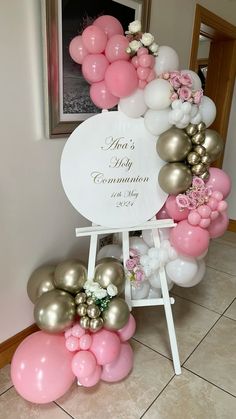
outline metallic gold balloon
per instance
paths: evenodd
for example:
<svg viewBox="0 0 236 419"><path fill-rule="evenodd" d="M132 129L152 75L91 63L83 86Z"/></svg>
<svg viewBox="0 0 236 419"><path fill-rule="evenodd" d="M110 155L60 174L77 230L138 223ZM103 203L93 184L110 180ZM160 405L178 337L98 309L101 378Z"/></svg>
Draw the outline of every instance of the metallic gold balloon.
<svg viewBox="0 0 236 419"><path fill-rule="evenodd" d="M203 132L197 132L191 139L193 144L195 145L199 145L203 143L205 139L205 133Z"/></svg>
<svg viewBox="0 0 236 419"><path fill-rule="evenodd" d="M118 295L123 292L125 285L125 276L124 269L122 265L119 261L114 258L104 258L99 260L96 266L94 276L94 281L99 283L102 288L106 288L109 286L108 285L112 284L116 286L118 290Z"/></svg>
<svg viewBox="0 0 236 419"><path fill-rule="evenodd" d="M206 171L207 167L202 163L198 163L200 164L197 164L191 167L191 170L194 175L198 176L202 174Z"/></svg>
<svg viewBox="0 0 236 419"><path fill-rule="evenodd" d="M56 266L52 265L48 266L44 266L40 267L33 272L30 277L27 284L27 292L29 297L31 301L35 304L37 300L42 294L51 290L55 288L54 281L54 274Z"/></svg>
<svg viewBox="0 0 236 419"><path fill-rule="evenodd" d="M68 260L59 264L56 268L55 273L55 277L54 281L57 288L67 291L73 294L77 293L82 289L84 284L87 279L87 270L83 263L77 260Z"/></svg>
<svg viewBox="0 0 236 419"><path fill-rule="evenodd" d="M87 313L87 304L81 303L83 304L79 304L77 307L77 314L82 317L83 315L84 317Z"/></svg>
<svg viewBox="0 0 236 419"><path fill-rule="evenodd" d="M201 159L198 153L194 152L190 152L187 157L187 160L190 165L194 165L199 163Z"/></svg>
<svg viewBox="0 0 236 419"><path fill-rule="evenodd" d="M89 307L89 305L93 305L95 302L93 298L94 297L87 297L86 303Z"/></svg>
<svg viewBox="0 0 236 419"><path fill-rule="evenodd" d="M90 320L90 330L93 332L97 332L99 330L103 327L103 319L100 317L93 319Z"/></svg>
<svg viewBox="0 0 236 419"><path fill-rule="evenodd" d="M223 150L224 146L224 144L223 140L219 134L215 131L208 128L205 132L205 139L202 145L204 146L211 159L211 162L214 162L220 155Z"/></svg>
<svg viewBox="0 0 236 419"><path fill-rule="evenodd" d="M192 136L196 134L198 130L197 125L193 124L190 123L186 128L185 130L187 134L188 135L192 137Z"/></svg>
<svg viewBox="0 0 236 419"><path fill-rule="evenodd" d="M204 146L202 145L198 145L194 147L193 150L195 152L201 156L201 157L206 154L206 150Z"/></svg>
<svg viewBox="0 0 236 419"><path fill-rule="evenodd" d="M190 169L185 164L181 163L169 163L164 166L160 169L158 180L160 186L166 193L176 195L187 190L191 186L192 180L192 174Z"/></svg>
<svg viewBox="0 0 236 419"><path fill-rule="evenodd" d="M89 329L90 325L90 320L88 316L83 316L85 317L81 317L80 320L80 326L85 329Z"/></svg>
<svg viewBox="0 0 236 419"><path fill-rule="evenodd" d="M202 120L198 125L197 123L197 128L199 132L205 131L206 129L206 125Z"/></svg>
<svg viewBox="0 0 236 419"><path fill-rule="evenodd" d="M125 300L118 297L114 297L109 304L108 308L107 309L103 311L102 315L104 322L104 327L110 330L118 330L124 327L127 322L128 322L130 313L129 308Z"/></svg>
<svg viewBox="0 0 236 419"><path fill-rule="evenodd" d="M201 179L206 180L209 178L210 174L208 170L207 170L200 175L199 176Z"/></svg>
<svg viewBox="0 0 236 419"><path fill-rule="evenodd" d="M83 292L79 292L81 293L76 294L75 299L75 303L78 305L86 302L87 298L87 295Z"/></svg>
<svg viewBox="0 0 236 419"><path fill-rule="evenodd" d="M90 318L94 318L94 319L100 316L101 312L99 308L96 304L92 304L94 305L89 305L87 309L87 314Z"/></svg>
<svg viewBox="0 0 236 419"><path fill-rule="evenodd" d="M38 327L43 330L50 333L58 333L63 331L67 328L71 326L74 320L76 314L74 298L68 293L61 290L55 289L43 294L42 294L40 298L37 300L34 311L34 315L35 321Z"/></svg>
<svg viewBox="0 0 236 419"><path fill-rule="evenodd" d="M209 166L211 162L211 159L209 155L208 154L207 152L205 155L201 157L201 162L204 164Z"/></svg>
<svg viewBox="0 0 236 419"><path fill-rule="evenodd" d="M158 139L156 148L159 155L164 161L169 162L176 162L184 160L190 151L191 151L192 145L191 141L187 134L181 129L173 127L161 134Z"/></svg>

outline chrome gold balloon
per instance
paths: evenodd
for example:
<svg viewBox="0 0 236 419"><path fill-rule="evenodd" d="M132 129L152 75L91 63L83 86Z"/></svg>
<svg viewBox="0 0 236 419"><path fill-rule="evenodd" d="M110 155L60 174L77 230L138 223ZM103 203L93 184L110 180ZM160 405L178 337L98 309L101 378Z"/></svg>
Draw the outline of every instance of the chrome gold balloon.
<svg viewBox="0 0 236 419"><path fill-rule="evenodd" d="M122 293L124 289L125 285L125 276L124 269L122 265L119 261L114 258L104 258L99 260L95 268L94 281L98 283L101 287L107 289L108 285L112 284L116 286L118 291L118 295Z"/></svg>
<svg viewBox="0 0 236 419"><path fill-rule="evenodd" d="M48 266L44 266L40 267L33 272L30 277L27 284L27 292L29 297L31 301L35 304L39 297L43 294L55 288L54 281L54 274L56 266L52 265Z"/></svg>
<svg viewBox="0 0 236 419"><path fill-rule="evenodd" d="M159 155L164 161L169 162L176 162L184 160L186 158L192 147L191 141L187 134L181 129L173 127L161 134L158 139L156 148Z"/></svg>
<svg viewBox="0 0 236 419"><path fill-rule="evenodd" d="M84 316L80 318L80 326L85 329L89 329L90 325L90 320L88 316Z"/></svg>
<svg viewBox="0 0 236 419"><path fill-rule="evenodd" d="M197 132L191 139L193 144L195 145L199 145L203 143L205 139L205 133L203 132Z"/></svg>
<svg viewBox="0 0 236 419"><path fill-rule="evenodd" d="M34 311L34 315L35 321L38 327L43 330L50 333L59 333L63 331L67 328L71 326L74 320L76 314L74 298L68 293L61 290L55 289L43 294L42 294L36 303Z"/></svg>
<svg viewBox="0 0 236 419"><path fill-rule="evenodd" d="M87 313L88 317L96 319L94 318L96 318L100 316L101 312L99 308L96 304L92 304L94 305L89 305L87 308Z"/></svg>
<svg viewBox="0 0 236 419"><path fill-rule="evenodd" d="M187 160L190 165L194 165L199 163L201 160L201 158L198 153L194 152L190 152L187 157Z"/></svg>
<svg viewBox="0 0 236 419"><path fill-rule="evenodd" d="M202 174L206 171L207 167L202 163L198 163L200 164L197 164L191 167L191 170L194 175L198 176Z"/></svg>
<svg viewBox="0 0 236 419"><path fill-rule="evenodd" d="M206 125L202 120L198 125L197 123L197 128L199 132L205 131L206 129Z"/></svg>
<svg viewBox="0 0 236 419"><path fill-rule="evenodd" d="M204 156L206 153L206 148L202 145L198 145L194 147L193 150L195 152L198 154L199 154L200 157Z"/></svg>
<svg viewBox="0 0 236 419"><path fill-rule="evenodd" d="M100 317L92 319L90 321L90 327L89 327L92 332L96 332L102 328L103 326L103 319Z"/></svg>
<svg viewBox="0 0 236 419"><path fill-rule="evenodd" d="M158 181L160 186L166 193L176 195L187 190L191 186L192 180L192 174L190 169L185 164L181 163L169 163L162 167L159 173Z"/></svg>
<svg viewBox="0 0 236 419"><path fill-rule="evenodd" d="M206 151L210 157L211 158L211 162L214 162L220 155L223 150L224 146L224 144L223 140L219 134L215 131L208 128L205 132L205 139L202 145L206 148Z"/></svg>
<svg viewBox="0 0 236 419"><path fill-rule="evenodd" d="M87 270L83 263L77 260L68 260L59 264L56 268L55 273L55 277L54 281L57 288L67 291L73 294L77 293L82 289L84 284L87 279Z"/></svg>
<svg viewBox="0 0 236 419"><path fill-rule="evenodd" d="M126 302L122 299L118 297L114 297L109 304L109 305L107 309L103 311L102 315L104 322L104 327L109 330L118 330L124 327L127 322L128 322L130 313L129 308Z"/></svg>
<svg viewBox="0 0 236 419"><path fill-rule="evenodd" d="M76 294L75 299L75 303L78 305L86 302L87 298L87 295L83 292L79 292L81 293Z"/></svg>
<svg viewBox="0 0 236 419"><path fill-rule="evenodd" d="M191 137L197 133L198 131L197 125L193 124L190 123L186 128L185 130L188 136L192 136Z"/></svg>
<svg viewBox="0 0 236 419"><path fill-rule="evenodd" d="M87 297L86 303L89 307L89 305L93 305L95 302L93 298L94 297Z"/></svg>
<svg viewBox="0 0 236 419"><path fill-rule="evenodd" d="M199 176L201 179L206 180L209 178L210 174L208 170L207 170L200 175Z"/></svg>
<svg viewBox="0 0 236 419"><path fill-rule="evenodd" d="M207 152L205 155L201 157L201 162L206 165L209 166L211 162L211 158L208 154Z"/></svg>
<svg viewBox="0 0 236 419"><path fill-rule="evenodd" d="M78 305L77 308L77 314L81 317L86 315L87 313L87 304L82 303Z"/></svg>

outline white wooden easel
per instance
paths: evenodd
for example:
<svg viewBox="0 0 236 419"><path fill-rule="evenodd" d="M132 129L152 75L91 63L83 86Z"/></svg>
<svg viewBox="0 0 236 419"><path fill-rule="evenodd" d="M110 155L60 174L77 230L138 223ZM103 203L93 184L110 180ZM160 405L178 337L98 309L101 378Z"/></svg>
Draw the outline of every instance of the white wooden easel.
<svg viewBox="0 0 236 419"><path fill-rule="evenodd" d="M175 227L174 221L170 219L164 220L158 220L154 219L142 224L134 227L118 228L108 228L100 226L94 224L90 227L76 228L76 237L90 236L90 245L88 265L88 279L93 279L95 267L98 237L101 234L122 233L123 261L125 266L126 259L129 259L129 231L146 230L152 230L153 238L155 247L160 248L160 242L159 233L158 229L163 228ZM164 307L172 355L175 374L177 375L181 374L181 369L178 349L172 311L171 304L174 304L174 298L169 296L169 294L165 270L163 266L160 270L160 278L162 294L162 298L132 300L131 291L131 284L129 280L126 280L125 291L125 299L130 308L135 307L150 306L163 305Z"/></svg>

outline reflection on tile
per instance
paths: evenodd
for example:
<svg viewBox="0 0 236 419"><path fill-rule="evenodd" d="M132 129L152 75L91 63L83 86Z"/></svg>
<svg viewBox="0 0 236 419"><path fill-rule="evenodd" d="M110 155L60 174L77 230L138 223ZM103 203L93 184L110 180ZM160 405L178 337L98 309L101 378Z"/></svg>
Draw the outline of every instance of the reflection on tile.
<svg viewBox="0 0 236 419"><path fill-rule="evenodd" d="M51 403L44 405L33 404L26 401L19 396L16 392L14 388L12 388L0 397L0 419L63 419L69 419L70 417L58 407L53 403Z"/></svg>
<svg viewBox="0 0 236 419"><path fill-rule="evenodd" d="M95 387L90 389L80 388L76 386L63 397L57 403L76 419L89 419L93 418L100 419L108 418L121 419L139 419L158 394L164 387L173 375L173 370L172 363L153 351L136 342L131 342L134 349L134 368L130 376L120 383L110 384L101 382Z"/></svg>
<svg viewBox="0 0 236 419"><path fill-rule="evenodd" d="M175 377L143 417L145 419L200 419L231 419L235 417L236 403L235 398L207 382L187 371L183 370L182 375Z"/></svg>
<svg viewBox="0 0 236 419"><path fill-rule="evenodd" d="M236 276L234 277L225 273L217 271L214 269L207 267L205 276L201 283L194 287L188 288L180 287L176 286L170 291L174 294L188 299L207 308L215 311L222 314L225 310L230 304L236 295Z"/></svg>
<svg viewBox="0 0 236 419"><path fill-rule="evenodd" d="M181 362L184 362L200 341L219 317L219 315L204 308L178 297L175 298L175 303L172 307L175 326ZM138 308L133 310L134 317L136 318L137 324L137 329L135 337L137 340L145 344L164 355L171 357L166 320L163 307L148 307L144 308Z"/></svg>
<svg viewBox="0 0 236 419"><path fill-rule="evenodd" d="M217 385L232 394L236 395L236 361L235 357L236 339L236 321L223 317L222 317L187 361L185 366L202 377Z"/></svg>
<svg viewBox="0 0 236 419"><path fill-rule="evenodd" d="M235 300L224 314L225 316L230 318L236 320L236 300Z"/></svg>
<svg viewBox="0 0 236 419"><path fill-rule="evenodd" d="M217 242L224 243L232 246L236 246L236 233L230 231L226 231L223 236L219 237L221 238L216 239Z"/></svg>
<svg viewBox="0 0 236 419"><path fill-rule="evenodd" d="M6 366L0 369L0 394L1 394L12 386L12 384L10 376L10 365L6 365Z"/></svg>
<svg viewBox="0 0 236 419"><path fill-rule="evenodd" d="M208 253L206 259L206 264L211 267L217 270L225 272L232 275L236 275L236 266L235 247L223 244L223 243L212 241L210 245Z"/></svg>

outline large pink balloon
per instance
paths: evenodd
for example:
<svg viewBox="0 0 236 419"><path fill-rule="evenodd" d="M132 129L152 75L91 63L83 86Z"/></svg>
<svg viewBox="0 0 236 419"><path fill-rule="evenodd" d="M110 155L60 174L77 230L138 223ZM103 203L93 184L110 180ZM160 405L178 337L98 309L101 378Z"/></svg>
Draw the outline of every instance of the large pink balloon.
<svg viewBox="0 0 236 419"><path fill-rule="evenodd" d="M112 108L119 103L119 98L111 94L106 85L104 81L101 81L97 83L93 83L90 88L90 97L94 104L98 107L102 109L108 109Z"/></svg>
<svg viewBox="0 0 236 419"><path fill-rule="evenodd" d="M71 369L71 362L74 355L65 348L65 339L63 335L52 335L39 331L27 337L18 347L13 357L11 365L11 378L17 392L25 399L34 403L48 403L57 399L67 392L74 381L75 377Z"/></svg>
<svg viewBox="0 0 236 419"><path fill-rule="evenodd" d="M98 82L103 80L105 75L105 73L109 65L109 63L106 57L102 54L89 54L84 58L82 66L82 72L86 80L90 83Z"/></svg>
<svg viewBox="0 0 236 419"><path fill-rule="evenodd" d="M128 53L126 51L127 46L128 47L129 43L128 39L125 36L121 35L114 35L108 40L105 51L105 54L107 58L110 62L113 62L119 60L124 60L128 61L130 57Z"/></svg>
<svg viewBox="0 0 236 419"><path fill-rule="evenodd" d="M93 340L91 345L90 350L95 356L99 365L102 365L113 362L119 355L121 347L120 340L116 333L102 329L93 335Z"/></svg>
<svg viewBox="0 0 236 419"><path fill-rule="evenodd" d="M82 378L79 378L79 382L82 386L86 387L90 387L94 386L100 381L102 369L100 365L97 365L94 372L90 375Z"/></svg>
<svg viewBox="0 0 236 419"><path fill-rule="evenodd" d="M227 229L229 222L229 218L226 211L219 214L219 216L214 220L213 220L207 230L208 230L211 239L212 238L217 238L223 235Z"/></svg>
<svg viewBox="0 0 236 419"><path fill-rule="evenodd" d="M81 34L78 36L74 37L71 41L69 47L69 52L71 57L76 63L81 64L86 56L88 55L88 52L83 43Z"/></svg>
<svg viewBox="0 0 236 419"><path fill-rule="evenodd" d="M129 343L126 342L121 344L121 349L119 357L113 362L109 364L104 365L103 368L101 378L103 381L110 382L115 382L119 381L123 379L129 374L132 369L133 365L133 352L131 347Z"/></svg>
<svg viewBox="0 0 236 419"><path fill-rule="evenodd" d="M83 378L90 375L94 373L96 366L96 359L94 355L89 351L85 350L81 350L75 354L72 360L72 365L71 363L72 370L76 377L81 378Z"/></svg>
<svg viewBox="0 0 236 419"><path fill-rule="evenodd" d="M107 41L107 36L103 30L97 26L91 25L87 27L83 30L82 36L82 40L85 47L88 51L89 52L93 54L102 53L105 49Z"/></svg>
<svg viewBox="0 0 236 419"><path fill-rule="evenodd" d="M136 323L134 318L132 314L130 314L129 319L127 323L123 328L118 330L117 332L122 342L124 342L128 340L134 335L136 327Z"/></svg>
<svg viewBox="0 0 236 419"><path fill-rule="evenodd" d="M169 219L171 218L167 211L166 205L164 203L164 205L159 211L156 215L156 219Z"/></svg>
<svg viewBox="0 0 236 419"><path fill-rule="evenodd" d="M178 252L183 255L195 257L200 256L208 248L209 244L209 235L208 231L198 226L194 226L189 224L187 220L183 220L178 223L176 227L171 230L170 238L171 244L176 250Z"/></svg>
<svg viewBox="0 0 236 419"><path fill-rule="evenodd" d="M93 22L93 25L97 26L104 30L105 34L107 35L108 39L114 35L119 34L123 35L124 33L123 28L120 22L115 17L108 15L104 15L99 17Z"/></svg>
<svg viewBox="0 0 236 419"><path fill-rule="evenodd" d="M121 97L129 96L136 89L138 85L138 79L135 67L129 62L123 60L119 60L110 64L106 71L105 76L105 81L107 86L109 90L114 96Z"/></svg>
<svg viewBox="0 0 236 419"><path fill-rule="evenodd" d="M220 169L211 166L209 170L210 176L206 184L206 186L211 186L213 187L213 191L218 191L222 192L223 196L223 198L226 198L229 194L231 190L231 180L227 173Z"/></svg>
<svg viewBox="0 0 236 419"><path fill-rule="evenodd" d="M187 218L190 211L187 208L181 209L180 210L176 202L176 196L172 195L170 195L167 199L166 203L165 204L166 209L170 217L176 221L181 221Z"/></svg>

